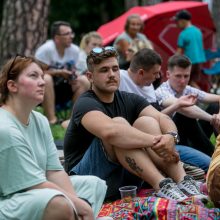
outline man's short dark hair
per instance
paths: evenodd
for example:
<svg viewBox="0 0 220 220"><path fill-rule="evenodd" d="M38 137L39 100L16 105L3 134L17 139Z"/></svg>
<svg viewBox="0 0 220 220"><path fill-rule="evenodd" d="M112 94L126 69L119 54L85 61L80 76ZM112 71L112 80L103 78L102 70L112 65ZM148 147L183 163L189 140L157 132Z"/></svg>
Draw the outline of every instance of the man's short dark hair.
<svg viewBox="0 0 220 220"><path fill-rule="evenodd" d="M71 27L70 23L63 21L58 21L54 22L51 26L51 38L54 39L55 35L61 34L60 33L60 26L66 26Z"/></svg>
<svg viewBox="0 0 220 220"><path fill-rule="evenodd" d="M171 70L176 66L186 69L184 68L187 68L192 65L192 64L190 60L187 56L180 54L176 54L172 56L168 59L168 69L172 69Z"/></svg>
<svg viewBox="0 0 220 220"><path fill-rule="evenodd" d="M145 48L143 49L142 49L135 54L132 59L129 67L132 72L135 72L139 70L139 69L143 69L147 71L153 67L153 66L157 64L160 65L162 64L162 59L160 55L155 51L151 49Z"/></svg>
<svg viewBox="0 0 220 220"><path fill-rule="evenodd" d="M174 17L174 20L178 21L179 20L183 20L181 19L186 20L191 20L191 13L189 11L185 10L180 10L182 11L178 11Z"/></svg>
<svg viewBox="0 0 220 220"><path fill-rule="evenodd" d="M92 50L91 51L88 55L86 60L87 64L87 67L90 72L92 72L94 68L93 69L94 65L100 64L103 60L104 60L108 58L115 57L118 61L118 54L115 48L111 47L108 47L113 49L107 49L107 50L103 47L99 48L97 48L103 50L102 52L98 53L93 52L94 49L98 49L96 48L95 48ZM106 48L108 48L107 46Z"/></svg>

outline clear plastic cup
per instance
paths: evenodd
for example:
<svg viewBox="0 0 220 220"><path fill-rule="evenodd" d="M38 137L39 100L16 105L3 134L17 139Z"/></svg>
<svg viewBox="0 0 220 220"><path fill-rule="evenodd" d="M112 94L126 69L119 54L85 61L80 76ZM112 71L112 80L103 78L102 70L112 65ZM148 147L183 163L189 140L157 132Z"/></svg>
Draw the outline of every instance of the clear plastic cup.
<svg viewBox="0 0 220 220"><path fill-rule="evenodd" d="M129 202L133 200L134 197L136 197L137 190L137 186L122 186L124 187L120 187L119 190L121 195L121 199L125 202Z"/></svg>

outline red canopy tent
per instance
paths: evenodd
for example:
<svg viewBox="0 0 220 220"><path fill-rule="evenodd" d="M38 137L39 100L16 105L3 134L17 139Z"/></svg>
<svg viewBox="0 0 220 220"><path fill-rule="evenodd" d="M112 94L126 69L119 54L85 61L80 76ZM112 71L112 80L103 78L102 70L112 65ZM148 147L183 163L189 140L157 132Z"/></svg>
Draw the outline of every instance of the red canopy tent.
<svg viewBox="0 0 220 220"><path fill-rule="evenodd" d="M175 15L177 11L184 9L188 10L192 15L192 23L201 29L203 34L204 46L207 49L213 47L215 31L216 31L214 24L208 9L208 5L204 3L192 1L176 1L171 2L166 2L157 4L152 6L140 7L134 7L129 10L117 18L99 27L98 31L103 38L104 45L111 44L118 35L124 31L124 25L127 17L131 14L139 14L144 22L144 28L143 32L153 43L156 51L162 55L163 61L162 71L164 74L168 57L173 54L176 50L177 40L180 30L176 26L175 22L171 18Z"/></svg>

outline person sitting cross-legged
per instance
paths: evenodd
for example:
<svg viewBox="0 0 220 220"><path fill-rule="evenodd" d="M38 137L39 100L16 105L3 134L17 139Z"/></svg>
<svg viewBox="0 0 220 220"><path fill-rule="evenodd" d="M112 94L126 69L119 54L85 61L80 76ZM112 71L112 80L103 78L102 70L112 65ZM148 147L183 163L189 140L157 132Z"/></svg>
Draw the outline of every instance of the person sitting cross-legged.
<svg viewBox="0 0 220 220"><path fill-rule="evenodd" d="M169 117L158 111L147 102L143 97L130 93L118 91L120 81L119 72L118 55L116 50L112 47L107 47L103 48L95 48L88 54L87 61L88 71L87 76L92 84L91 89L80 96L73 106L73 113L65 135L64 144L65 168L69 174L94 175L106 180L108 186L107 197L118 195L118 188L123 185L135 184L139 186L144 181L150 184L155 190L157 196L178 201L182 201L189 196L197 195L201 195L194 179L186 174L179 160L179 156L175 148L176 137L178 133L175 125ZM160 171L166 174L169 178L165 178Z"/></svg>

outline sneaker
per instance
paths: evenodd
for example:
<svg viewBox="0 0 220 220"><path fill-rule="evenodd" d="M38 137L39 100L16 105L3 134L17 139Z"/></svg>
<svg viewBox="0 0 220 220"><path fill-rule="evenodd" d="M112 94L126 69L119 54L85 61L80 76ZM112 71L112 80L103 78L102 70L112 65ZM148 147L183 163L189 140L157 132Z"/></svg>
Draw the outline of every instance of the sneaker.
<svg viewBox="0 0 220 220"><path fill-rule="evenodd" d="M198 195L198 196L202 195L200 196L206 196L202 194L199 189L199 185L192 176L188 175L187 174L184 178L184 180L179 183L178 186L181 191L186 195L189 196L193 196Z"/></svg>
<svg viewBox="0 0 220 220"><path fill-rule="evenodd" d="M167 199L174 200L180 202L187 198L187 196L180 190L175 182L170 178L167 178L163 180L159 183L160 190L156 193L154 194L158 197L162 197Z"/></svg>

